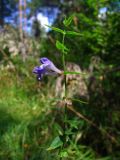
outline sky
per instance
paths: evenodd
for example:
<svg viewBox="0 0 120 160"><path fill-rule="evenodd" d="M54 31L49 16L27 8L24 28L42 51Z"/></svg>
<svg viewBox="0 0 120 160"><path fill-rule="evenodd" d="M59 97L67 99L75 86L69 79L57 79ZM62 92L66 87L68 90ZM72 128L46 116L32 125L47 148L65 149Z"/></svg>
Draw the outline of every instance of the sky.
<svg viewBox="0 0 120 160"><path fill-rule="evenodd" d="M38 9L40 10L38 11L37 12L37 19L40 23L42 27L45 27L45 30L47 32L49 30L47 26L46 28L45 25L45 24L48 25L52 25L57 16L58 12L58 8L56 7L52 8L54 7L50 8L52 7L42 7ZM17 10L8 17L5 17L5 23L13 25L15 27L17 27L19 24L19 12L18 7L17 5ZM35 17L35 15L31 16L28 20L27 18L27 29L26 27L27 31L26 29L27 33L29 33L30 34L32 30L32 25L34 21ZM28 7L25 12L26 12L27 16L28 14L29 16L30 10ZM30 1L32 0L28 0L26 1ZM24 20L23 18L23 22L24 24Z"/></svg>
<svg viewBox="0 0 120 160"><path fill-rule="evenodd" d="M49 30L49 28L44 26L47 25L52 25L57 16L59 12L58 8L57 7L55 8L45 7L41 7L38 13L37 14L37 19L40 23L42 27L45 27L45 31L48 32ZM13 26L17 26L19 23L19 14L17 10L11 17L7 17L5 20L5 22L12 24ZM35 17L33 16L35 15L31 16L31 18L27 19L27 33L31 34L32 29L32 25L34 21ZM101 8L99 11L99 15L97 16L101 17L104 17L106 12L107 12L107 8L105 7ZM26 13L29 14L30 10L28 9L27 8Z"/></svg>
<svg viewBox="0 0 120 160"><path fill-rule="evenodd" d="M49 28L44 25L52 25L54 21L57 17L57 15L59 12L57 8L52 8L52 9L48 7L42 7L38 13L37 12L37 17L38 23L39 21L41 25L45 30L47 33L49 30ZM32 24L35 19L35 16L33 16L28 20L28 24L29 24L27 28L27 32L30 34L31 34Z"/></svg>

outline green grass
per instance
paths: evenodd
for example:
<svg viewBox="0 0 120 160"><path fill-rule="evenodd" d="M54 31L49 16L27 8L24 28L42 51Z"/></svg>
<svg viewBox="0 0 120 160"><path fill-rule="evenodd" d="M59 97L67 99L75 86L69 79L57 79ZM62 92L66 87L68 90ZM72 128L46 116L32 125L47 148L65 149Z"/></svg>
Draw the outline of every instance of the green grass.
<svg viewBox="0 0 120 160"><path fill-rule="evenodd" d="M53 94L53 89L54 87L53 80L48 83L43 83L39 84L35 79L33 75L31 76L32 65L29 69L31 71L26 71L22 68L17 69L16 65L16 71L0 71L0 160L53 160L51 159L59 160L58 153L59 153L59 149L52 151L47 151L51 143L56 136L58 136L58 132L56 129L56 124L60 121L60 117L55 118L55 113L56 115L55 109L56 103L52 100L54 99ZM70 143L65 149L63 148L62 154L66 155L66 150L68 155L64 160L97 160L95 152L91 148L75 143L73 138ZM80 131L75 133L70 136L76 137L77 134L84 134ZM104 160L112 160L108 158Z"/></svg>
<svg viewBox="0 0 120 160"><path fill-rule="evenodd" d="M46 151L43 146L48 144L44 142L48 139L42 138L45 137L48 131L47 128L47 121L45 121L45 117L44 117L49 111L49 102L46 101L45 98L44 92L35 91L34 88L37 90L35 81L32 78L33 82L32 84L30 80L27 83L28 78L24 78L24 80L19 79L22 77L16 77L19 76L8 71L3 73L1 71L0 96L0 150L0 160L20 160L30 158L31 160L40 159L44 154L44 158L49 153L45 154ZM35 93L33 97L33 95L34 91ZM50 155L49 158L50 160Z"/></svg>

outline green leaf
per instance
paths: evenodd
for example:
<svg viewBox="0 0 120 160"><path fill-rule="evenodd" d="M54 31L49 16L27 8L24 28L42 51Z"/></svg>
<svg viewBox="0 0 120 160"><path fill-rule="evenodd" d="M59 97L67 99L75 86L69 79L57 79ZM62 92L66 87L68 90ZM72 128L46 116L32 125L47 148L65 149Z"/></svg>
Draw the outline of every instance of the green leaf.
<svg viewBox="0 0 120 160"><path fill-rule="evenodd" d="M63 51L64 49L65 52L64 53L68 52L69 50L66 46L59 41L57 39L56 44L57 49L60 49L58 50Z"/></svg>
<svg viewBox="0 0 120 160"><path fill-rule="evenodd" d="M58 28L47 25L44 26L46 26L57 32L64 34L66 33L66 32Z"/></svg>
<svg viewBox="0 0 120 160"><path fill-rule="evenodd" d="M50 146L47 150L50 151L48 150L53 150L63 145L63 143L58 135L52 142Z"/></svg>
<svg viewBox="0 0 120 160"><path fill-rule="evenodd" d="M66 136L67 135L71 135L75 133L72 131L71 130L71 129L69 129L65 131Z"/></svg>
<svg viewBox="0 0 120 160"><path fill-rule="evenodd" d="M80 103L87 104L89 103L78 99L72 98L68 98L74 101L76 101Z"/></svg>
<svg viewBox="0 0 120 160"><path fill-rule="evenodd" d="M74 15L73 13L69 18L66 19L65 17L65 21L64 19L63 23L66 27L70 25L73 19Z"/></svg>
<svg viewBox="0 0 120 160"><path fill-rule="evenodd" d="M70 74L75 74L86 75L86 73L78 72L76 72L72 71L74 72L66 71L64 73L65 75Z"/></svg>
<svg viewBox="0 0 120 160"><path fill-rule="evenodd" d="M66 34L69 35L78 36L82 36L82 34L74 31L66 31Z"/></svg>
<svg viewBox="0 0 120 160"><path fill-rule="evenodd" d="M76 119L72 119L74 120L69 120L67 121L69 124L71 128L79 129L78 128L78 127L80 123L81 122Z"/></svg>
<svg viewBox="0 0 120 160"><path fill-rule="evenodd" d="M68 152L66 151L61 151L60 153L60 157L64 157L64 158L68 157Z"/></svg>
<svg viewBox="0 0 120 160"><path fill-rule="evenodd" d="M59 135L63 135L63 130L61 126L57 123L54 124L54 125L59 134Z"/></svg>

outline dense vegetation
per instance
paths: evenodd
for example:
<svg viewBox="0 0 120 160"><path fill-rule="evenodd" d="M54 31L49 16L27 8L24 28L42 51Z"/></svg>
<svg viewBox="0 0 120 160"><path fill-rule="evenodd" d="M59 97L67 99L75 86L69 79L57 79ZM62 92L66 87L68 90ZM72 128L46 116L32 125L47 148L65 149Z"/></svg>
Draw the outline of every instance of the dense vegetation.
<svg viewBox="0 0 120 160"><path fill-rule="evenodd" d="M120 98L120 91L119 87L120 81L120 23L120 2L112 0L99 1L95 0L75 0L59 2L60 1L51 1L51 4L37 0L28 2L28 6L31 10L31 14L37 14L39 6L46 5L59 7L60 12L49 32L45 34L38 22L32 27L37 35L31 34L31 37L24 33L22 38L20 36L18 28L4 22L5 13L2 20L0 35L0 118L0 160L49 160L53 159L58 160L119 160L120 158ZM75 66L79 66L80 73L71 71L77 71L68 67L67 69L72 72L72 77L68 83L66 76L71 76L70 74L63 77L60 75L63 79L61 86L59 84L59 77L49 76L45 76L41 81L37 81L32 71L35 66L39 65L39 57L47 57L54 62L55 65L63 71L68 62ZM62 89L64 85L68 93L71 97L67 98ZM61 33L67 31L72 31L64 37L64 42ZM8 12L6 4L4 6L7 16L13 11ZM74 89L72 85L74 82L78 86ZM17 7L14 6L13 14ZM101 12L104 8L105 12Z"/></svg>

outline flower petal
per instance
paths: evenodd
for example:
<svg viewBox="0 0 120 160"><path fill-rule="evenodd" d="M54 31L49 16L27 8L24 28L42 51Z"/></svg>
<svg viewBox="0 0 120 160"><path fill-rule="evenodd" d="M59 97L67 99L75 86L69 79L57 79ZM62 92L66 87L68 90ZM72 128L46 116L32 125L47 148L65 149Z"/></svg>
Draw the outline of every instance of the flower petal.
<svg viewBox="0 0 120 160"><path fill-rule="evenodd" d="M59 74L63 73L53 64L53 62L48 59L49 58L44 57L40 59L40 62L44 65L44 69L45 67L48 72L50 71L50 70Z"/></svg>
<svg viewBox="0 0 120 160"><path fill-rule="evenodd" d="M42 66L37 66L33 69L33 73L38 74L44 74L45 73L45 69L44 66L40 65Z"/></svg>
<svg viewBox="0 0 120 160"><path fill-rule="evenodd" d="M40 62L43 64L50 64L51 62L48 58L44 57L42 58L40 58Z"/></svg>

